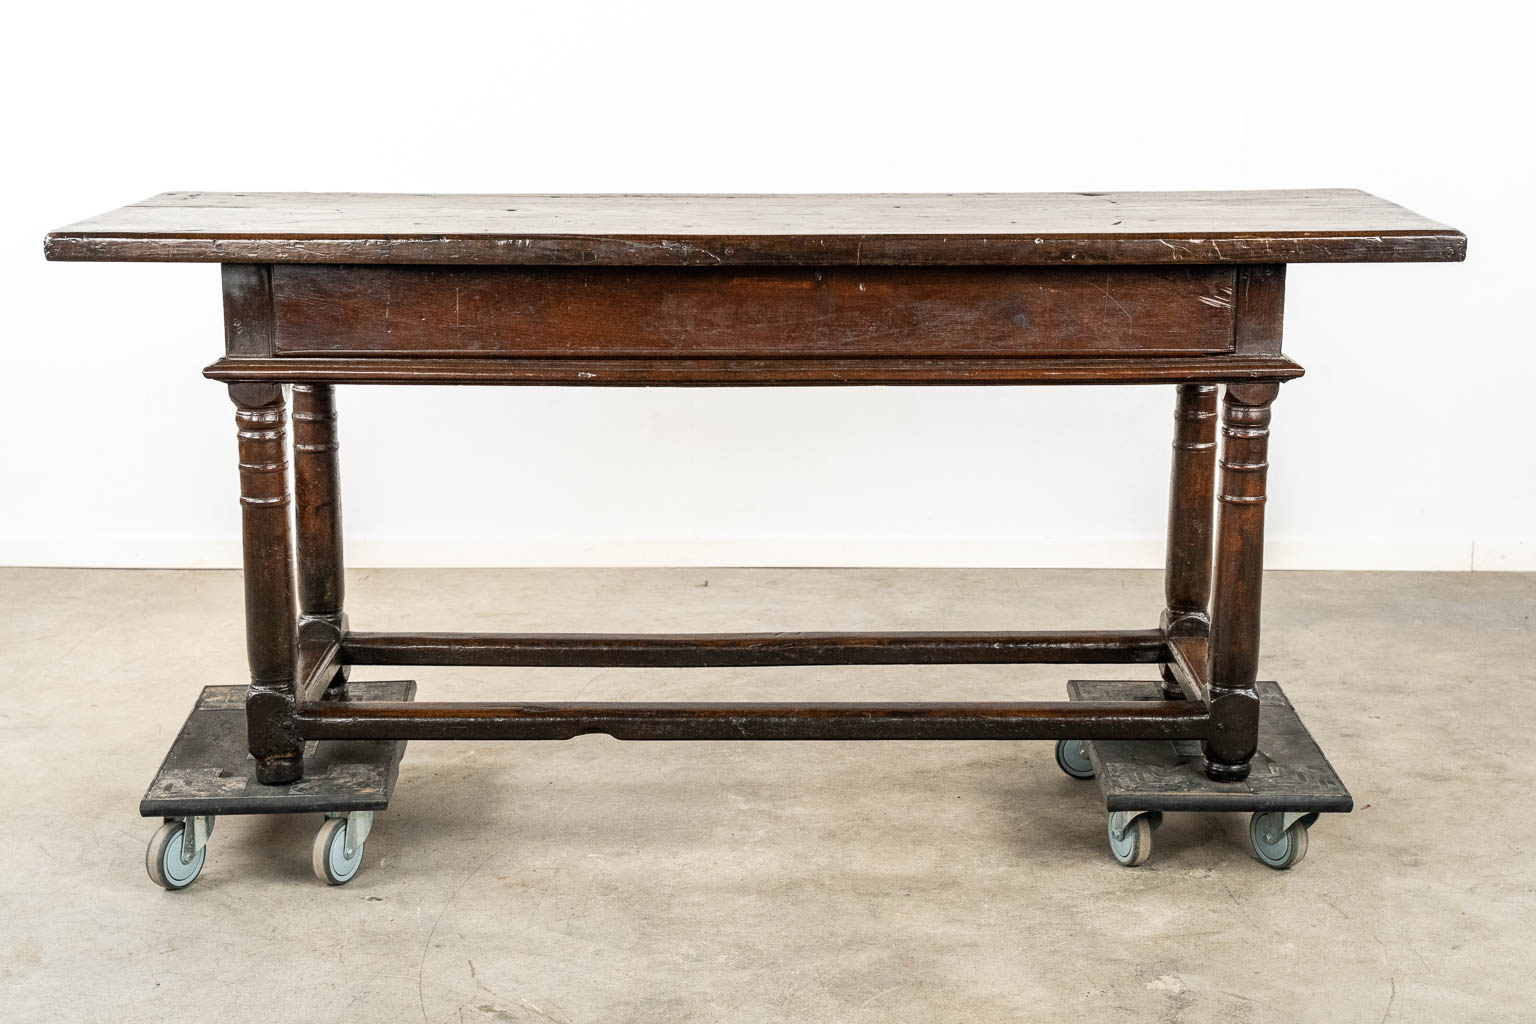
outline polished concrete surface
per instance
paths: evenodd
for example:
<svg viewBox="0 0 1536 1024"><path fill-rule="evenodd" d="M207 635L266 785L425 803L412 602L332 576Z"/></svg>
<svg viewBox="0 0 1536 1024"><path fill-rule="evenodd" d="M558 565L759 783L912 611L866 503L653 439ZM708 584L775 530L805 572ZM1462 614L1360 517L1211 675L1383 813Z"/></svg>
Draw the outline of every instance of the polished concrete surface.
<svg viewBox="0 0 1536 1024"><path fill-rule="evenodd" d="M1536 1013L1536 762L1528 751L1536 717L1536 575L1274 573L1266 577L1263 675L1280 680L1355 796L1356 812L1319 821L1306 862L1283 874L1260 865L1248 850L1245 815L1169 815L1146 867L1125 870L1110 859L1096 786L1063 777L1047 743L622 743L601 736L554 744L413 743L393 806L380 816L352 884L328 889L309 874L309 847L319 816L221 819L201 880L179 894L152 887L142 861L153 823L137 816L137 801L202 684L240 681L244 661L238 573L0 569L0 767L7 781L5 870L0 873L0 1018L18 1021L420 1021L428 1022L1212 1020L1236 1021L1530 1021ZM667 630L1143 627L1156 621L1161 581L1154 572L808 570L361 571L349 576L349 611L358 629ZM967 667L732 670L417 670L425 699L1051 699L1069 677L1152 678L1146 667Z"/></svg>

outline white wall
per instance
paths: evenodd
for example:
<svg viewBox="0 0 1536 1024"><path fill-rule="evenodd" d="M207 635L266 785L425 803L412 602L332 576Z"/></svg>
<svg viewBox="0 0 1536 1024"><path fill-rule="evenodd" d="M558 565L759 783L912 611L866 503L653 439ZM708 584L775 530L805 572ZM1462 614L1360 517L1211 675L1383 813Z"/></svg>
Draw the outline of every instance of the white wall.
<svg viewBox="0 0 1536 1024"><path fill-rule="evenodd" d="M30 5L7 15L4 247L6 401L0 404L0 564L151 566L238 564L233 407L198 371L221 352L218 270L212 266L47 264L40 253L44 231L162 190L564 191L974 191L1362 187L1468 232L1465 265L1297 266L1290 275L1286 349L1310 370L1276 402L1269 563L1272 567L1536 569L1533 286L1532 24L1524 4L1367 5L902 3L344 5ZM637 564L1160 565L1171 396L1167 389L821 389L815 390L344 389L340 395L349 553L352 565Z"/></svg>

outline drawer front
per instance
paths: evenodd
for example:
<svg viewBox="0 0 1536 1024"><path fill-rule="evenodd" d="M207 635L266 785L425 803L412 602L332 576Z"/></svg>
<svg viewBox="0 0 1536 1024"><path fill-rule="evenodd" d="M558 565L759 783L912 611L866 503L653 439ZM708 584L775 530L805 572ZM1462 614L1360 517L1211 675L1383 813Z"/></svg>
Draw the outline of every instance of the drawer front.
<svg viewBox="0 0 1536 1024"><path fill-rule="evenodd" d="M1220 266L1079 268L1075 267L799 268L743 272L738 269L671 269L277 265L272 268L273 343L279 355L585 357L828 357L1021 356L1227 353L1233 350L1234 270Z"/></svg>

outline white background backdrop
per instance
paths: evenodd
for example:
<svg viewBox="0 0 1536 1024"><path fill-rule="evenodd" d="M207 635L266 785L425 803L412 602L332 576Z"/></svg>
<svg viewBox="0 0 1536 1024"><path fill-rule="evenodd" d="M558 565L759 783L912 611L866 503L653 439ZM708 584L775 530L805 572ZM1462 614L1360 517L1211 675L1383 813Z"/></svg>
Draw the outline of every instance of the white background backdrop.
<svg viewBox="0 0 1536 1024"><path fill-rule="evenodd" d="M45 264L44 231L163 190L556 191L1007 191L1311 187L1364 187L1469 233L1465 265L1297 266L1290 272L1286 349L1310 370L1275 406L1269 566L1334 568L1536 569L1535 329L1531 21L1519 5L975 4L309 4L31 5L7 16L3 251L5 400L0 405L0 564L127 566L238 565L233 407L198 371L222 351L218 272L214 266ZM349 561L355 566L633 564L1160 565L1172 396L1168 389L814 389L813 390L343 389L340 400Z"/></svg>

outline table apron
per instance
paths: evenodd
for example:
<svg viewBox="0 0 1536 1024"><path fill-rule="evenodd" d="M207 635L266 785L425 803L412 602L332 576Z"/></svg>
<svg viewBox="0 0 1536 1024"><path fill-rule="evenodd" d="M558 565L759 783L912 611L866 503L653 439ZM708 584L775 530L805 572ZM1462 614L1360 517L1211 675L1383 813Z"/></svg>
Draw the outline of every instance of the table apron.
<svg viewBox="0 0 1536 1024"><path fill-rule="evenodd" d="M982 357L1138 354L1144 356L1230 353L1233 349L1237 270L1229 266L1117 267L934 267L708 268L328 266L279 264L269 268L272 354L282 356L495 356L533 358L663 358Z"/></svg>

